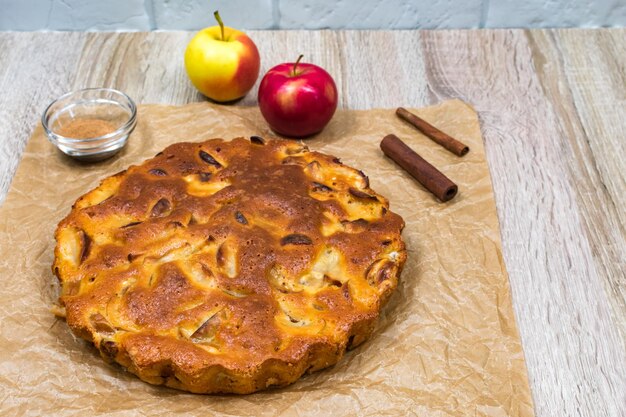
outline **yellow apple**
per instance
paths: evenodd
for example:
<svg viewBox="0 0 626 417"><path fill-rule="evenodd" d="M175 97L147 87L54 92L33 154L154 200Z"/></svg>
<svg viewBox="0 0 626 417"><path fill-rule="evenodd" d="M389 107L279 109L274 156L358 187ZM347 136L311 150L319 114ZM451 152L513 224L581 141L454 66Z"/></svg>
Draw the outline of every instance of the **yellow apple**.
<svg viewBox="0 0 626 417"><path fill-rule="evenodd" d="M260 68L260 57L256 45L245 33L229 27L224 26L217 11L214 14L219 26L208 27L197 33L188 45L185 54L185 68L192 83L201 93L213 100L220 102L232 101L242 97L252 88L258 77Z"/></svg>

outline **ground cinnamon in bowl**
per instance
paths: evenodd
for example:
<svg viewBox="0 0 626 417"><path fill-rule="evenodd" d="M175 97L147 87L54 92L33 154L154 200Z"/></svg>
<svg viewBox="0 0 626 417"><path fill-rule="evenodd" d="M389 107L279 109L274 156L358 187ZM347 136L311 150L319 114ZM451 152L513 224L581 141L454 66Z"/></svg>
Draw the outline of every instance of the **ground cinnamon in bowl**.
<svg viewBox="0 0 626 417"><path fill-rule="evenodd" d="M96 118L81 118L77 119L72 119L62 125L57 129L56 133L67 138L81 139L85 139L101 137L113 132L116 130L116 126L109 121Z"/></svg>
<svg viewBox="0 0 626 417"><path fill-rule="evenodd" d="M42 116L42 124L50 142L56 146L61 152L73 158L88 161L98 161L113 156L125 146L129 136L135 127L137 118L136 105L125 93L109 88L89 88L66 94L55 100L47 107Z"/></svg>

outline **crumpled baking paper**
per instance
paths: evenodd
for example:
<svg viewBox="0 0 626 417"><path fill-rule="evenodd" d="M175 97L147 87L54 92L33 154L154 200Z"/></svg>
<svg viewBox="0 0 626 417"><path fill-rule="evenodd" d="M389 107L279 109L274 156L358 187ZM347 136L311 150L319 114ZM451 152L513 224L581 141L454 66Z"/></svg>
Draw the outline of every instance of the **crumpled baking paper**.
<svg viewBox="0 0 626 417"><path fill-rule="evenodd" d="M320 416L418 415L423 416L533 416L533 409L522 348L512 309L510 288L502 255L494 198L477 116L469 105L455 99L414 112L471 147L470 153L461 159L437 145L395 116L393 109L339 111L323 132L306 142L311 148L338 156L345 163L363 170L369 176L372 188L390 199L391 209L404 217L408 259L398 288L382 314L371 340L349 353L335 367L304 377L289 387L243 396L202 396L149 385L115 365L106 364L91 345L74 337L63 320L55 318L50 310L57 298L58 285L50 269L53 257L55 227L79 196L96 186L101 179L150 157L172 142L254 135L272 136L258 109L198 103L183 106L139 105L138 124L125 149L114 158L95 164L78 163L64 156L50 144L38 126L28 144L7 199L0 212L0 414L7 416L163 415ZM450 203L441 203L380 152L379 143L387 133L394 133L459 185L459 193Z"/></svg>

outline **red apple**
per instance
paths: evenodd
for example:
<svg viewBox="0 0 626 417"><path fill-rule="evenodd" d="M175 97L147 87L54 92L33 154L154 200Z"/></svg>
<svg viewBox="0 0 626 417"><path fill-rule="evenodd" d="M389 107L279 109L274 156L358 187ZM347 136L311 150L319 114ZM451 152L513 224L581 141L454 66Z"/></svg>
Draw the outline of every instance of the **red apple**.
<svg viewBox="0 0 626 417"><path fill-rule="evenodd" d="M272 129L281 135L300 138L312 135L322 130L331 119L337 107L337 90L333 79L325 70L318 66L307 63L300 63L302 54L295 63L285 63L275 66L266 73L262 80L259 88L258 97L259 106L262 114Z"/></svg>

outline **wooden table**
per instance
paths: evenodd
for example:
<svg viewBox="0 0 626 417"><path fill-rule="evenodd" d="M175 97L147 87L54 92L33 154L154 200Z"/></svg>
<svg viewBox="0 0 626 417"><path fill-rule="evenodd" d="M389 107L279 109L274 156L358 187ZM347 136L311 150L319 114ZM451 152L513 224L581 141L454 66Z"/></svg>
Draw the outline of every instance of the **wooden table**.
<svg viewBox="0 0 626 417"><path fill-rule="evenodd" d="M474 105L480 115L501 226L504 256L510 277L515 311L528 367L537 416L626 416L626 408L626 126L626 29L574 30L369 31L250 31L262 54L262 71L304 53L305 59L325 67L335 77L343 108L418 107L456 96ZM123 90L140 103L187 103L203 99L188 82L182 63L184 47L193 34L185 32L160 33L0 33L0 202L4 198L26 142L48 102L67 91L85 87L104 86ZM256 105L256 89L237 105Z"/></svg>

